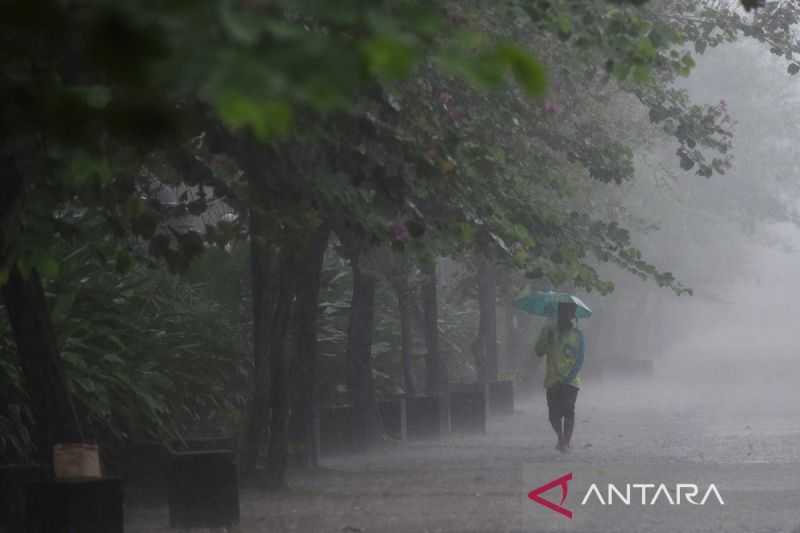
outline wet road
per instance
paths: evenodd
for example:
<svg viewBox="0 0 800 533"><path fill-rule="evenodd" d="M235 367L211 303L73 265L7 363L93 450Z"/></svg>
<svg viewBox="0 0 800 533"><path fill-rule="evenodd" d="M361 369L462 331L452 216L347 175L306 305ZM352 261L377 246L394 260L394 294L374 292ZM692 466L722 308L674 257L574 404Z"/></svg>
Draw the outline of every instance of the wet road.
<svg viewBox="0 0 800 533"><path fill-rule="evenodd" d="M456 436L437 442L387 443L384 448L364 456L329 459L322 470L313 474L292 473L290 493L276 494L243 491L241 532L460 532L597 531L598 524L585 520L539 521L525 495L532 489L530 474L602 467L607 472L644 468L651 476L668 480L684 471L718 484L728 502L724 509L710 509L699 518L678 509L621 509L601 520L602 531L700 531L795 532L800 524L800 407L792 382L763 389L738 385L712 386L695 384L614 382L587 384L579 395L577 425L571 454L563 455L553 449L554 439L547 421L543 397L536 396L519 405L516 414L491 419L488 435ZM166 531L166 508L129 511L129 532ZM565 505L577 508L579 495L573 493Z"/></svg>

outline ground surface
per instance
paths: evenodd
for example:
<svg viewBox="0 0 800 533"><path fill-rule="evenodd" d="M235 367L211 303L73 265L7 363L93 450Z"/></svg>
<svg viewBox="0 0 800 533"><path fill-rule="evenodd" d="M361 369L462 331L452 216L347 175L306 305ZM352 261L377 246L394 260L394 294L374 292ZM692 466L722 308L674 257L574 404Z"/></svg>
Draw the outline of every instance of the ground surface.
<svg viewBox="0 0 800 533"><path fill-rule="evenodd" d="M800 523L800 475L796 487L792 472L800 472L800 408L794 383L762 389L757 387L609 382L585 385L578 399L578 422L571 455L565 457L553 449L554 440L547 422L543 397L534 397L518 405L516 414L491 420L488 435L454 436L442 441L391 444L369 455L326 460L324 469L313 474L293 472L290 491L282 495L243 491L241 532L404 532L506 532L551 530L527 519L528 506L525 470L572 464L590 466L644 465L667 478L671 472L719 468L719 477L735 477L738 494L727 493L726 520L694 522L672 510L659 514L623 515L604 531L713 531L794 532ZM166 531L167 509L129 509L127 531L134 533ZM583 531L580 521L565 521L554 529Z"/></svg>

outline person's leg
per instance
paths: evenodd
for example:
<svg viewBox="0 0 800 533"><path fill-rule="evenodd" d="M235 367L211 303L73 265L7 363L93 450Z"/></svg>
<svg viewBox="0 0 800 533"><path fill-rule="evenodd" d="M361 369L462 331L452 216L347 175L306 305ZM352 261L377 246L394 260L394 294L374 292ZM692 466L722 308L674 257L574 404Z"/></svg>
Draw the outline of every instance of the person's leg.
<svg viewBox="0 0 800 533"><path fill-rule="evenodd" d="M564 386L564 426L563 430L564 446L567 450L570 446L575 422L575 405L579 388L571 386Z"/></svg>
<svg viewBox="0 0 800 533"><path fill-rule="evenodd" d="M548 408L548 415L550 423L557 435L558 439L557 449L562 449L564 438L562 426L562 418L559 402L558 386L554 386L547 389L546 392Z"/></svg>
<svg viewBox="0 0 800 533"><path fill-rule="evenodd" d="M572 435L574 428L574 415L575 414L564 416L564 441L563 446L565 449L569 449L571 445L571 441Z"/></svg>

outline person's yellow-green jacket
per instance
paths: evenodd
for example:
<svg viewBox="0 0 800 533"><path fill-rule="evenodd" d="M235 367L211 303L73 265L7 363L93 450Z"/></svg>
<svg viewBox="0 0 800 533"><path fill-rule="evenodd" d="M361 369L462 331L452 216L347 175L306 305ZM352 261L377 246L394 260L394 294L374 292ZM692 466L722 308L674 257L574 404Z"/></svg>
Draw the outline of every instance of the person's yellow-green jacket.
<svg viewBox="0 0 800 533"><path fill-rule="evenodd" d="M556 326L546 326L541 332L534 349L537 356L546 356L546 369L544 385L546 389L561 383L579 387L581 382L578 374L583 364L585 347L583 335L581 331L573 327L560 334Z"/></svg>

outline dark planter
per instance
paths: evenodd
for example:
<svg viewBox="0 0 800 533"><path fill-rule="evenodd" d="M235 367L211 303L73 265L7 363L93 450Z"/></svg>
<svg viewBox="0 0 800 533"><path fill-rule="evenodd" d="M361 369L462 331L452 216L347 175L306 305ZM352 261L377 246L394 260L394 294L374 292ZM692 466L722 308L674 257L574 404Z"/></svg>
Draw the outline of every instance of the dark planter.
<svg viewBox="0 0 800 533"><path fill-rule="evenodd" d="M450 432L450 419L449 398L446 393L437 394L410 396L406 396L407 436L409 440L430 439L439 439Z"/></svg>
<svg viewBox="0 0 800 533"><path fill-rule="evenodd" d="M490 414L495 415L502 415L513 414L514 410L514 382L509 380L502 381L489 382L489 400Z"/></svg>
<svg viewBox="0 0 800 533"><path fill-rule="evenodd" d="M27 491L30 484L46 480L47 469L37 465L5 465L0 467L0 531L16 532L24 530L24 525Z"/></svg>
<svg viewBox="0 0 800 533"><path fill-rule="evenodd" d="M475 384L449 384L451 428L454 433L486 433L489 409L489 385L477 383Z"/></svg>
<svg viewBox="0 0 800 533"><path fill-rule="evenodd" d="M379 408L384 430L392 437L401 440L406 440L407 436L407 423L406 400L404 397L382 399L379 403Z"/></svg>
<svg viewBox="0 0 800 533"><path fill-rule="evenodd" d="M239 499L238 470L232 451L201 451L179 452L172 455L169 476L169 489L168 494L170 526L174 528L216 528L229 527L239 523Z"/></svg>
<svg viewBox="0 0 800 533"><path fill-rule="evenodd" d="M30 484L27 492L25 533L123 533L124 524L122 480L113 478L100 479L44 481Z"/></svg>
<svg viewBox="0 0 800 533"><path fill-rule="evenodd" d="M320 455L320 430L319 409L314 409L312 413L312 424L306 429L312 433L308 438L311 442L307 442L298 435L291 434L289 457L290 464L300 467L319 464Z"/></svg>
<svg viewBox="0 0 800 533"><path fill-rule="evenodd" d="M161 443L153 442L138 442L129 444L121 459L122 472L126 502L142 505L161 505L167 501L168 483L168 474L170 462L170 453Z"/></svg>
<svg viewBox="0 0 800 533"><path fill-rule="evenodd" d="M319 451L321 456L327 456L354 453L355 449L352 436L352 406L348 405L341 405L337 406L324 406L318 408L319 438Z"/></svg>

